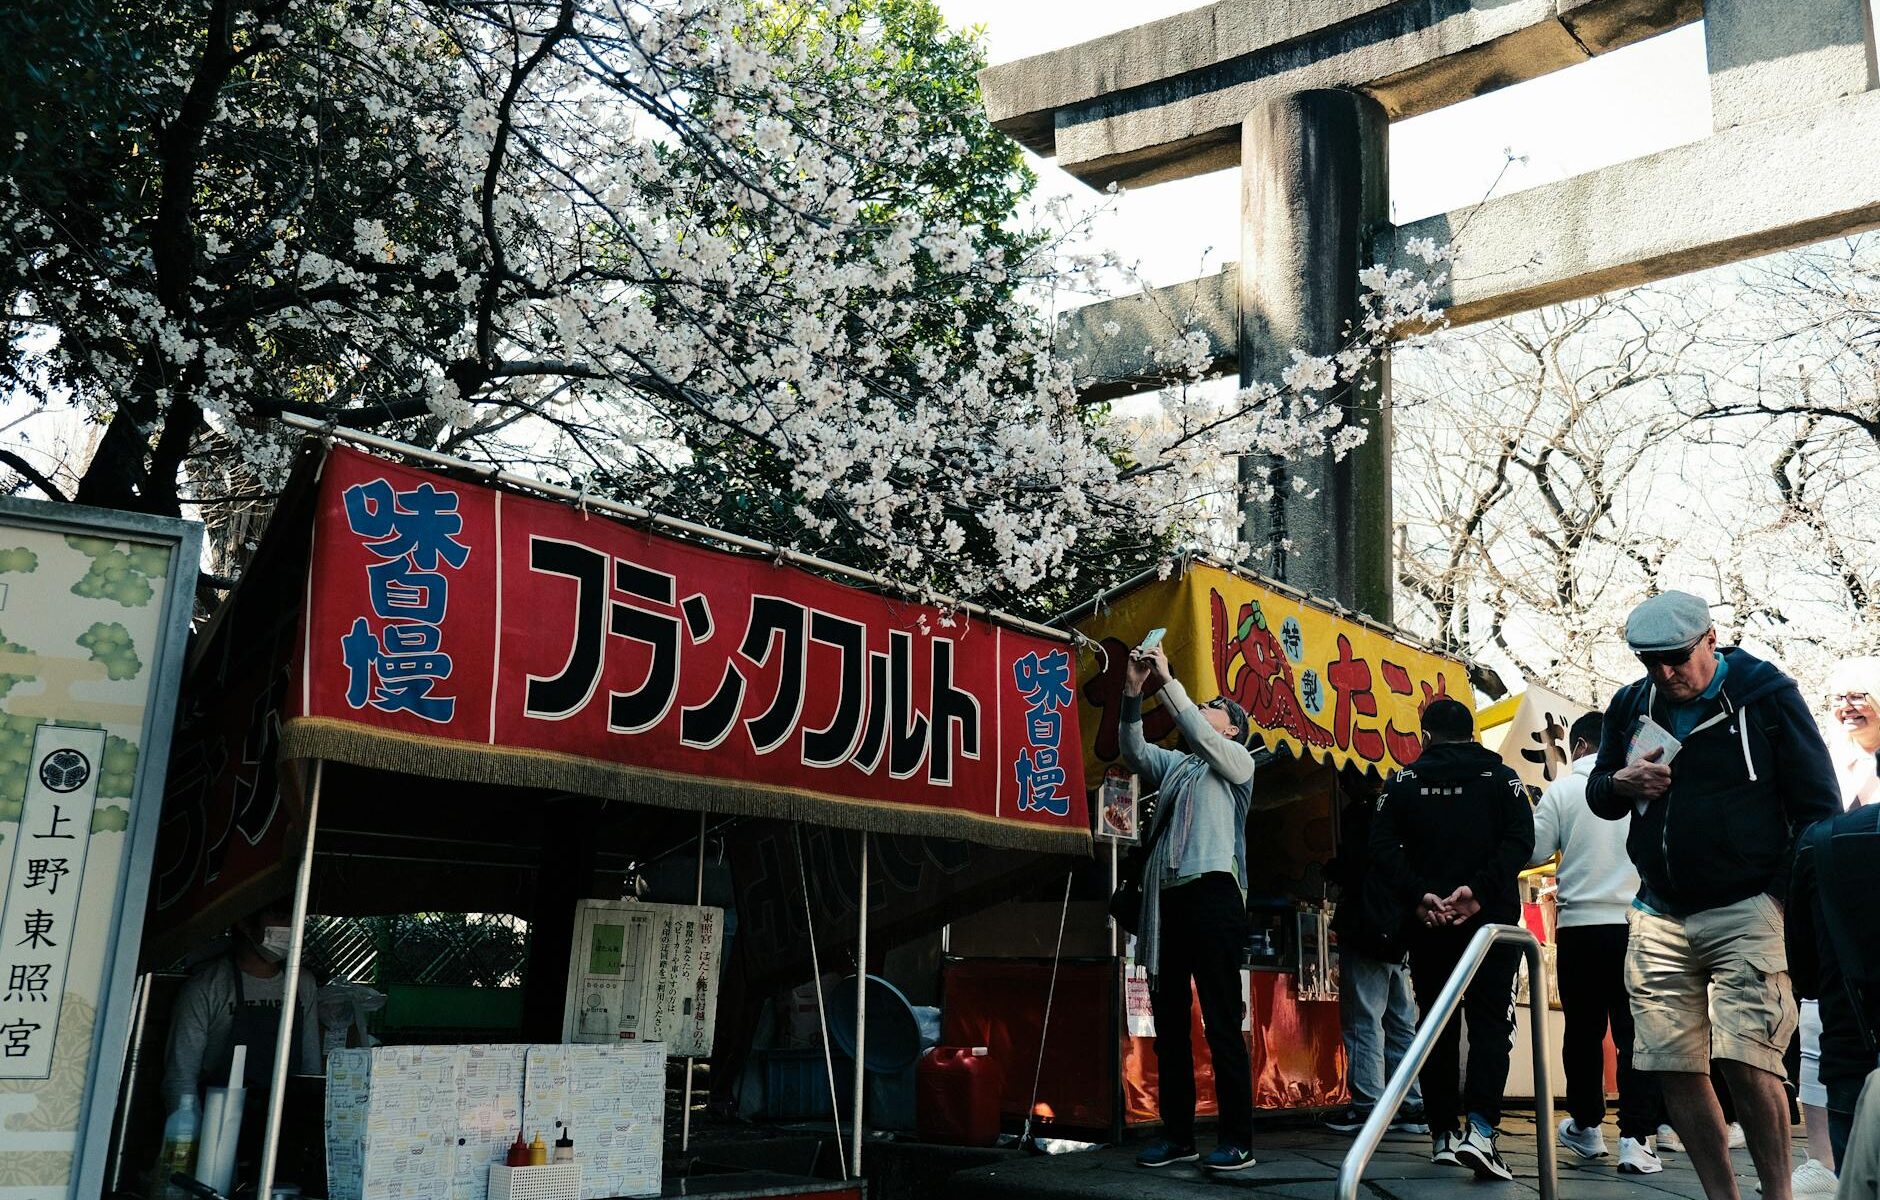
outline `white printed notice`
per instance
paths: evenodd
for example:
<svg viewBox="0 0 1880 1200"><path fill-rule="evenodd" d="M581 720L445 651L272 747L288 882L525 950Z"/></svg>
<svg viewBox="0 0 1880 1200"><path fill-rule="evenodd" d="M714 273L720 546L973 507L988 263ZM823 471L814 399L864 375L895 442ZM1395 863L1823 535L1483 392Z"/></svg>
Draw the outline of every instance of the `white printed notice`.
<svg viewBox="0 0 1880 1200"><path fill-rule="evenodd" d="M1146 968L1139 966L1130 966L1125 981L1125 1000L1127 1031L1130 1037L1146 1038L1155 1036L1155 1030L1149 985Z"/></svg>
<svg viewBox="0 0 1880 1200"><path fill-rule="evenodd" d="M1657 761L1662 765L1668 766L1679 752L1682 742L1648 716L1642 716L1632 734L1627 749L1626 759L1628 766L1638 762L1655 749L1663 752Z"/></svg>
<svg viewBox="0 0 1880 1200"><path fill-rule="evenodd" d="M105 731L41 724L36 728L0 929L0 1080L50 1079L54 1047L74 938L106 737Z"/></svg>
<svg viewBox="0 0 1880 1200"><path fill-rule="evenodd" d="M716 908L621 901L586 900L577 913L563 1037L573 1043L660 1042L671 1056L708 1056L712 1053L718 967L723 938L722 911Z"/></svg>

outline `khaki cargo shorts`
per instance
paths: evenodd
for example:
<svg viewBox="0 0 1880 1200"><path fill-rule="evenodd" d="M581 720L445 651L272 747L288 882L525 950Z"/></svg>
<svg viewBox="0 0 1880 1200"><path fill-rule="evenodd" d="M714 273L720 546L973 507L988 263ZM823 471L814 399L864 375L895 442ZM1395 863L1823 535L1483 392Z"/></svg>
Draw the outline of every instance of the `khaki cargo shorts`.
<svg viewBox="0 0 1880 1200"><path fill-rule="evenodd" d="M1784 1078L1783 1055L1797 1027L1797 1008L1787 967L1782 909L1772 897L1761 894L1736 903L1678 919L1631 909L1625 975L1634 1020L1633 1065L1640 1070L1707 1073L1712 1058L1734 1060Z"/></svg>

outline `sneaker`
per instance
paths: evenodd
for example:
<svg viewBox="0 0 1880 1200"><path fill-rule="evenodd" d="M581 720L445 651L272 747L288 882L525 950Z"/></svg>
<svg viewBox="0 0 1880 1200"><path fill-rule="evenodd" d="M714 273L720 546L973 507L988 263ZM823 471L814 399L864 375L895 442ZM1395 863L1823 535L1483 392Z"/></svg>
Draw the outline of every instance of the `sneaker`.
<svg viewBox="0 0 1880 1200"><path fill-rule="evenodd" d="M1454 1152L1457 1162L1473 1171L1478 1179L1513 1180L1513 1174L1500 1157L1496 1144L1498 1135L1494 1130L1479 1123L1477 1118L1471 1116L1467 1127L1454 1142Z"/></svg>
<svg viewBox="0 0 1880 1200"><path fill-rule="evenodd" d="M1746 1144L1746 1135L1740 1122L1733 1122L1728 1125L1727 1134L1727 1144L1730 1149L1744 1148Z"/></svg>
<svg viewBox="0 0 1880 1200"><path fill-rule="evenodd" d="M1158 1140L1143 1149L1135 1158L1136 1166L1153 1169L1164 1167L1178 1163L1195 1161L1200 1157L1193 1146L1180 1146L1166 1140Z"/></svg>
<svg viewBox="0 0 1880 1200"><path fill-rule="evenodd" d="M1803 1197L1835 1197L1838 1186L1838 1179L1834 1172L1818 1160L1809 1158L1792 1173L1792 1194L1799 1200Z"/></svg>
<svg viewBox="0 0 1880 1200"><path fill-rule="evenodd" d="M1203 1159L1202 1166L1209 1171L1220 1173L1236 1171L1255 1165L1256 1161L1253 1155L1248 1151L1236 1146L1223 1144Z"/></svg>
<svg viewBox="0 0 1880 1200"><path fill-rule="evenodd" d="M1431 1133L1423 1107L1419 1106L1402 1108L1389 1126L1390 1131L1422 1135Z"/></svg>
<svg viewBox="0 0 1880 1200"><path fill-rule="evenodd" d="M1583 1159L1590 1160L1606 1157L1608 1153L1602 1130L1598 1125L1589 1128L1580 1126L1572 1117L1560 1121L1558 1129L1558 1138L1561 1144Z"/></svg>
<svg viewBox="0 0 1880 1200"><path fill-rule="evenodd" d="M1680 1153L1685 1152L1685 1147L1676 1131L1668 1124L1660 1124L1657 1129L1654 1139L1654 1150L1660 1154L1669 1152Z"/></svg>
<svg viewBox="0 0 1880 1200"><path fill-rule="evenodd" d="M1432 1141L1433 1147L1431 1158L1433 1164L1457 1166L1461 1165L1454 1149L1460 1135L1452 1130L1434 1134Z"/></svg>
<svg viewBox="0 0 1880 1200"><path fill-rule="evenodd" d="M1663 1164L1647 1143L1639 1139L1622 1137L1619 1143L1618 1172L1626 1174L1653 1174L1663 1171Z"/></svg>
<svg viewBox="0 0 1880 1200"><path fill-rule="evenodd" d="M1326 1118L1323 1122L1323 1126L1330 1131L1345 1134L1355 1133L1361 1129L1370 1116L1370 1111L1351 1106Z"/></svg>

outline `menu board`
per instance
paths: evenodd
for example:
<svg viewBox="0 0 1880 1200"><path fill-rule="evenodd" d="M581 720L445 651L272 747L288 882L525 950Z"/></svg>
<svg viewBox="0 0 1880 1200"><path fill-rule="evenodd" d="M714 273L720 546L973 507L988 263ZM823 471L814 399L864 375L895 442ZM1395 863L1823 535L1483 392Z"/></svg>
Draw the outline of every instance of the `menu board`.
<svg viewBox="0 0 1880 1200"><path fill-rule="evenodd" d="M329 1056L326 1122L329 1150L329 1197L336 1200L479 1200L487 1196L487 1169L481 1189L461 1193L457 1188L458 1079L465 1047L400 1046L337 1051Z"/></svg>
<svg viewBox="0 0 1880 1200"><path fill-rule="evenodd" d="M577 911L563 1038L571 1043L658 1042L674 1057L706 1057L712 1053L718 967L723 938L723 910L709 907L652 904L635 901L585 900Z"/></svg>
<svg viewBox="0 0 1880 1200"><path fill-rule="evenodd" d="M593 1046L539 1046L529 1049L523 1105L523 1125L552 1143L565 1127L575 1145L576 1161L582 1165L582 1200L656 1195L660 1192L665 1088L665 1050L655 1042Z"/></svg>
<svg viewBox="0 0 1880 1200"><path fill-rule="evenodd" d="M328 1056L326 1124L330 1200L488 1200L490 1165L502 1162L518 1133L553 1144L565 1124L575 1142L576 1161L582 1165L583 1199L655 1195L660 1191L666 1054L656 1042L631 1045L577 1046L484 1045L384 1047L335 1051Z"/></svg>

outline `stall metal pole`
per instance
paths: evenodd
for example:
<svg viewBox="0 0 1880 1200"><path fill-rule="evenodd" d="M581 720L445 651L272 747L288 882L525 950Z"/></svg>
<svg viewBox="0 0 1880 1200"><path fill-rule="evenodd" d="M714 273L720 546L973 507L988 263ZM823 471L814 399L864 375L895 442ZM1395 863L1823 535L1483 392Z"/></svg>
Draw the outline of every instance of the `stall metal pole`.
<svg viewBox="0 0 1880 1200"><path fill-rule="evenodd" d="M851 1177L860 1178L862 1169L863 1114L866 1076L865 1061L869 866L869 833L863 830L860 841L860 877L858 911L858 931L852 1138L851 1143L852 1166Z"/></svg>
<svg viewBox="0 0 1880 1200"><path fill-rule="evenodd" d="M271 1197L278 1163L278 1142L288 1070L295 1032L300 974L320 800L323 760L313 759L311 764L307 795L304 850L296 878L288 952L284 964L281 1015L270 1082L269 1098L257 1197Z"/></svg>
<svg viewBox="0 0 1880 1200"><path fill-rule="evenodd" d="M147 972L137 978L133 1000L133 1024L125 1071L125 1081L116 1141L113 1153L110 1191L118 1192L122 1181L125 1146L129 1131L129 1119L137 1093L136 1086L146 1028L148 1002L154 974Z"/></svg>
<svg viewBox="0 0 1880 1200"><path fill-rule="evenodd" d="M1112 839L1110 846L1109 894L1113 896L1119 886L1120 874L1120 843ZM1108 919L1110 946L1110 952L1113 957L1119 953L1119 927L1113 914Z"/></svg>
<svg viewBox="0 0 1880 1200"><path fill-rule="evenodd" d="M684 1080L682 1108L682 1131L681 1148L682 1152L689 1150L692 1105L694 1058L688 1055L684 1061ZM702 906L703 884L705 866L707 813L701 811L699 815L699 826L696 883L695 892L695 907Z"/></svg>

